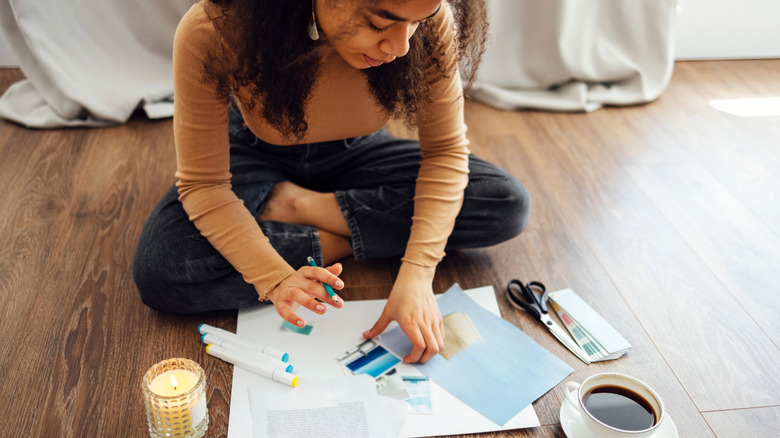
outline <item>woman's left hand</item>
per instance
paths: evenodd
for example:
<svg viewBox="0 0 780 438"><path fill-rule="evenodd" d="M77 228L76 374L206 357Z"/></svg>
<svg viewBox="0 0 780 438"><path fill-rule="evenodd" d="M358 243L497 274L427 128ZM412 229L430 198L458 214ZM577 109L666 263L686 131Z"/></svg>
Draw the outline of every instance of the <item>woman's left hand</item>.
<svg viewBox="0 0 780 438"><path fill-rule="evenodd" d="M432 290L432 284L435 268L422 267L405 262L401 266L399 273L382 314L372 328L362 335L366 338L371 338L382 333L391 321L396 321L409 339L413 347L411 353L403 358L404 363L411 363L418 362L425 363L435 356L444 346L444 330L442 316Z"/></svg>

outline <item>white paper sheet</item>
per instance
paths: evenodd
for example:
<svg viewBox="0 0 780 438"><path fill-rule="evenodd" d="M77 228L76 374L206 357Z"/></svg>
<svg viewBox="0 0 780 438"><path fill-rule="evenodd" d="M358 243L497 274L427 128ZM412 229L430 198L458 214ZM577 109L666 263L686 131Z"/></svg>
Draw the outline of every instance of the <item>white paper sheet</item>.
<svg viewBox="0 0 780 438"><path fill-rule="evenodd" d="M312 382L304 388L300 388L271 399L261 386L249 386L249 393L253 423L253 438L285 438L290 437L329 438L335 436L342 438L393 438L399 436L409 412L403 401L382 397L377 394L375 381L371 376L361 375Z"/></svg>
<svg viewBox="0 0 780 438"><path fill-rule="evenodd" d="M300 385L295 389L260 377L238 367L234 367L228 438L252 438L252 421L248 387L255 386L257 391L264 391L270 399L287 392L304 388L312 382L340 377L346 375L336 357L363 341L362 333L373 325L381 313L386 300L348 301L341 310L329 308L326 315L317 315L304 309L298 311L314 328L310 335L302 335L281 329L283 322L271 305L239 310L237 331L242 336L286 350L290 355L290 362L294 367L294 373L300 377ZM432 387L432 402L435 413L431 415L409 415L401 435L411 437L474 433L540 426L539 421L532 406L528 406L501 428L460 401L433 382ZM471 298L496 315L500 315L493 288L489 286L465 291ZM414 366L403 365L398 368L400 374L420 374Z"/></svg>

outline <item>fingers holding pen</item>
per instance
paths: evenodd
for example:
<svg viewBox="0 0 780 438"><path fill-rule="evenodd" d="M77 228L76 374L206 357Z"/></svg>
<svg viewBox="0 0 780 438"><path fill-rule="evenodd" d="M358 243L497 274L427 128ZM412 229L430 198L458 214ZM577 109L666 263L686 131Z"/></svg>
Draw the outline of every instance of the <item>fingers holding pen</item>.
<svg viewBox="0 0 780 438"><path fill-rule="evenodd" d="M306 292L319 301L317 302L328 304L336 308L342 308L345 302L335 293L334 289L328 284L318 280L314 280L307 277L308 281ZM333 297L328 291L329 287L333 293ZM341 282L341 287L343 290L343 282Z"/></svg>
<svg viewBox="0 0 780 438"><path fill-rule="evenodd" d="M342 270L342 265L337 263L328 267L318 267L310 256L308 260L310 266L301 268L300 270L306 278L320 284L311 291L313 296L317 297L322 301L330 304L338 308L342 307L344 303L336 294L334 290L342 290L346 284L338 277Z"/></svg>
<svg viewBox="0 0 780 438"><path fill-rule="evenodd" d="M344 304L342 299L332 300L322 285L332 281L333 286L339 290L344 289L344 282L337 276L343 268L338 264L327 268L303 266L266 294L267 298L273 302L277 312L283 319L292 324L301 327L305 326L305 320L296 314L297 309L302 306L317 314L323 314L327 311L324 303L328 303L337 308L342 308Z"/></svg>
<svg viewBox="0 0 780 438"><path fill-rule="evenodd" d="M344 282L336 275L342 271L342 265L338 264L327 268L304 266L298 271L306 282L298 286L313 300L321 306L313 308L303 303L306 307L311 309L317 313L324 313L323 302L337 308L343 307L344 303L335 293L334 289L341 290L345 287ZM333 294L333 298L329 292L328 288Z"/></svg>

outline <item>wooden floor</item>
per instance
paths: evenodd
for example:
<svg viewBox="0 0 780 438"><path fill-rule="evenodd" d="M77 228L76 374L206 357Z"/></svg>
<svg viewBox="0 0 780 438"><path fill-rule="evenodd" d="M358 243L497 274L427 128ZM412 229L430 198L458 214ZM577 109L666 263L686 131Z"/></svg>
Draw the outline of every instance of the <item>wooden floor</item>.
<svg viewBox="0 0 780 438"><path fill-rule="evenodd" d="M780 60L678 63L670 86L658 101L644 106L604 109L586 115L499 111L470 102L466 112L475 153L499 164L526 183L534 199L530 225L521 236L496 247L450 254L440 265L434 287L440 293L456 281L465 288L492 284L499 292L510 278L543 281L551 290L572 287L628 338L635 348L619 360L585 366L560 346L542 327L498 297L503 316L576 369L568 380L579 381L596 372L611 370L632 374L656 387L683 437L770 437L780 426L780 116L741 118L717 111L709 103L713 99L780 96ZM232 367L205 355L195 331L200 322L235 330L235 311L189 316L162 314L146 308L139 299L130 273L134 245L149 211L172 182L175 165L171 120L148 121L138 116L122 127L103 129L32 130L0 121L0 328L5 350L0 355L0 408L5 422L0 435L52 437L145 436L146 423L140 388L141 376L151 364L168 357L187 356L203 365L208 376L209 436L223 436L227 433ZM382 298L389 292L397 262L385 260L357 263L347 260L344 275L350 300ZM562 401L561 384L534 403L543 426L495 436L562 437L558 412ZM0 92L22 76L17 70L0 70Z"/></svg>

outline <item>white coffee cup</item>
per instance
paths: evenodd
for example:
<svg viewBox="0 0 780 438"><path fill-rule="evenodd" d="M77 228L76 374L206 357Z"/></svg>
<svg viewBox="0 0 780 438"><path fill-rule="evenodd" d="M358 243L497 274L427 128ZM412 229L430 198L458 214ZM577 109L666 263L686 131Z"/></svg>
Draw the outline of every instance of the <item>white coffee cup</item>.
<svg viewBox="0 0 780 438"><path fill-rule="evenodd" d="M578 412L584 426L596 436L606 438L645 438L650 436L658 430L667 415L662 400L650 386L635 378L627 375L616 373L601 373L590 376L580 384L573 382L567 382L564 388L565 402ZM602 391L607 387L611 387L629 391L646 402L652 410L654 419L651 426L640 430L628 430L610 425L597 418L586 408L584 400L592 390ZM611 392L609 389L604 392Z"/></svg>

